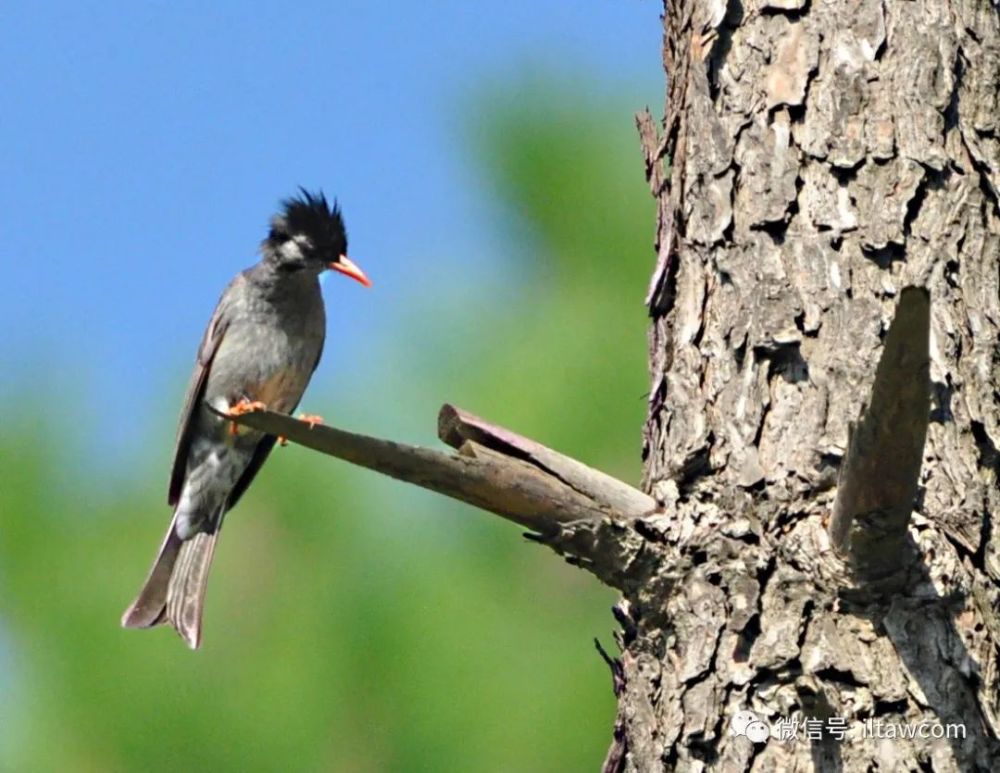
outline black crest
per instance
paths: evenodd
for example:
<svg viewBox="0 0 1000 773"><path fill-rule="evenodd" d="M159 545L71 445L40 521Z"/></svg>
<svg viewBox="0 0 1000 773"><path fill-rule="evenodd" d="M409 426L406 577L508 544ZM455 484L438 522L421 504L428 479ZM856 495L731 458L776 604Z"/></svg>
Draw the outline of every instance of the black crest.
<svg viewBox="0 0 1000 773"><path fill-rule="evenodd" d="M346 252L347 244L346 232L341 213L336 201L330 206L322 192L311 193L304 188L299 187L300 195L282 200L281 210L272 220L268 241L278 244L300 234L307 236L317 250L333 252L338 255Z"/></svg>

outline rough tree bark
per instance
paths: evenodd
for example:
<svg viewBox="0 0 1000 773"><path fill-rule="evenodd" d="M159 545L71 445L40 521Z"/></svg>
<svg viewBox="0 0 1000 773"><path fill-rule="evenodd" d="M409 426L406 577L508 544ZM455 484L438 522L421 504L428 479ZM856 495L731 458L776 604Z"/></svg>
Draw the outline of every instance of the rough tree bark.
<svg viewBox="0 0 1000 773"><path fill-rule="evenodd" d="M619 578L622 655L613 664L620 708L605 770L999 770L1000 531L992 521L1000 512L1000 215L1000 16L987 0L902 2L666 0L663 21L668 104L660 132L646 113L638 121L658 215L658 261L649 292L651 392L644 438L645 488L660 504L660 514L634 521L625 537L632 562ZM929 291L931 408L916 500L902 510L906 539L895 547L882 582L833 547L828 529L851 426L863 413L901 289L910 285ZM731 732L733 716L747 709L773 728L779 720L816 719L793 740L754 741ZM878 739L861 731L920 721L929 735L937 725L963 724L966 738ZM828 718L847 720L843 739Z"/></svg>

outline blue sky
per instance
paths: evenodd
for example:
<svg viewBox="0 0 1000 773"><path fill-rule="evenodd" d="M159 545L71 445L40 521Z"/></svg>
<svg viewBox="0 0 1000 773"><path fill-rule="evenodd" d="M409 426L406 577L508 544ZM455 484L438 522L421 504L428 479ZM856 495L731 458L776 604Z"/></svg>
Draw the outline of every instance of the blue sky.
<svg viewBox="0 0 1000 773"><path fill-rule="evenodd" d="M662 98L657 4L649 0L594 0L582 3L512 0L498 4L455 2L389 4L368 2L196 3L172 1L135 3L7 3L0 12L0 58L5 100L0 129L0 226L5 279L0 285L0 393L73 398L97 424L116 414L133 415L181 389L202 329L224 284L251 262L276 202L300 184L322 188L344 206L353 257L375 282L371 292L333 276L325 281L331 336L339 339L337 359L356 357L366 341L392 334L394 311L446 281L468 283L503 276L509 250L496 227L488 186L470 160L468 112L494 87L551 70L583 93L616 94L624 87L658 107ZM113 459L136 447L123 429L110 432Z"/></svg>

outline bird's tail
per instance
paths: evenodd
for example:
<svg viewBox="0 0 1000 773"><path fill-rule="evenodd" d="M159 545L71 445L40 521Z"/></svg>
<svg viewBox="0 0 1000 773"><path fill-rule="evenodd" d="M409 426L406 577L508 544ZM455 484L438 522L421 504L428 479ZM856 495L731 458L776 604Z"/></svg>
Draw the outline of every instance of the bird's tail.
<svg viewBox="0 0 1000 773"><path fill-rule="evenodd" d="M172 625L192 650L200 645L202 615L208 578L221 523L221 519L212 533L200 532L187 540L181 540L176 531L177 518L175 514L149 575L137 598L122 616L122 625L127 628L151 627L166 622Z"/></svg>

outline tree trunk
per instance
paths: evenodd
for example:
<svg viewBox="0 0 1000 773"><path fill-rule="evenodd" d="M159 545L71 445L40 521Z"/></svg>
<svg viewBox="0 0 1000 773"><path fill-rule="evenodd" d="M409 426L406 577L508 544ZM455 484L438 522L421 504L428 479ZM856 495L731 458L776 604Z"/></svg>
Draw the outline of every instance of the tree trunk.
<svg viewBox="0 0 1000 773"><path fill-rule="evenodd" d="M664 17L667 106L662 133L647 115L638 118L651 186L658 201L657 266L649 289L651 388L644 438L645 486L659 509L610 535L620 564L599 573L622 589L620 659L613 662L620 709L605 770L999 770L1000 530L991 522L1000 511L1000 215L1000 20L986 0L902 2L763 0L758 4L666 0ZM828 526L851 428L865 409L900 292L906 285L926 289L930 295L932 403L917 497L904 508L904 542L877 583L833 547ZM771 729L768 738L746 724L755 718Z"/></svg>

